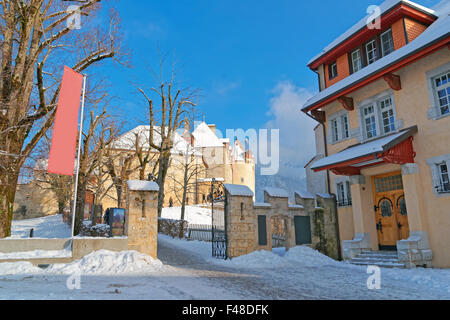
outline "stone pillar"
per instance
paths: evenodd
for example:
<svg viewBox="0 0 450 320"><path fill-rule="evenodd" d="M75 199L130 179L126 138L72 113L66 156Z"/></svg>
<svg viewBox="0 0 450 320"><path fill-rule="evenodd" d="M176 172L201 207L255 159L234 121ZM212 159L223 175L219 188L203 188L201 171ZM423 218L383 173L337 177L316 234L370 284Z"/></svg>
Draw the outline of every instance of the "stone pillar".
<svg viewBox="0 0 450 320"><path fill-rule="evenodd" d="M354 225L355 238L352 240L346 240L342 241L342 252L344 260L350 260L360 253L364 250L376 249L376 242L377 238L376 234L375 219L373 214L373 207L371 212L365 212L371 208L367 203L370 199L367 198L370 196L365 176L351 176L350 179L352 199L352 206ZM373 230L369 227L373 225L375 229L375 238L370 236ZM373 201L368 202L373 204Z"/></svg>
<svg viewBox="0 0 450 320"><path fill-rule="evenodd" d="M425 222L421 213L420 192L420 181L418 165L416 164L407 164L402 166L402 177L403 181L410 233L410 237L405 240L401 240L397 242L397 247L399 260L409 268L413 268L417 265L431 267L432 256L432 252L430 248L427 232L425 231Z"/></svg>
<svg viewBox="0 0 450 320"><path fill-rule="evenodd" d="M126 234L128 237L128 246L129 250L134 250L148 255L156 259L157 255L158 216L157 209L157 200L159 188L155 182L133 180L127 182L126 222L125 225Z"/></svg>
<svg viewBox="0 0 450 320"><path fill-rule="evenodd" d="M258 243L257 238L257 232L256 228L257 224L257 218L254 212L253 205L253 192L247 186L235 185L230 185L228 184L224 186L226 198L225 211L225 218L227 238L227 258L233 258L248 254L255 251Z"/></svg>

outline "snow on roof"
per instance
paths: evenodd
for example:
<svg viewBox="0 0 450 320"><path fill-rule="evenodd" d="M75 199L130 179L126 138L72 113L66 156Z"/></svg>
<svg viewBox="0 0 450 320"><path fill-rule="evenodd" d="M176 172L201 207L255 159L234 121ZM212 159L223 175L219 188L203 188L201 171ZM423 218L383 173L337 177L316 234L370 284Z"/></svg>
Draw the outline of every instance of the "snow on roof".
<svg viewBox="0 0 450 320"><path fill-rule="evenodd" d="M409 137L417 131L417 127L413 127L397 133L384 137L364 143L352 146L340 152L321 159L314 163L311 169L318 169L350 160L359 158L385 151L391 148L393 143L396 143L394 145L403 141Z"/></svg>
<svg viewBox="0 0 450 320"><path fill-rule="evenodd" d="M253 197L254 195L253 191L247 186L243 185L237 185L229 184L225 184L224 187L225 189L230 195L235 196L240 196Z"/></svg>
<svg viewBox="0 0 450 320"><path fill-rule="evenodd" d="M284 198L288 198L289 196L288 192L286 190L278 188L267 188L263 191L267 192L268 195L272 197Z"/></svg>
<svg viewBox="0 0 450 320"><path fill-rule="evenodd" d="M315 196L311 193L307 191L301 190L297 190L299 191L295 191L295 194L299 195L301 198L306 199L315 199Z"/></svg>
<svg viewBox="0 0 450 320"><path fill-rule="evenodd" d="M113 142L113 147L117 149L132 150L136 148L137 141L144 149L144 150L148 150L150 146L149 143L149 138L150 126L143 125L135 128L130 131L123 134ZM173 140L174 146L171 151L172 153L183 154L190 154L201 155L199 152L195 151L185 139L176 131L175 131L173 135ZM161 134L160 136L161 128L157 126L153 130L155 135L153 136L154 144L159 145L161 144Z"/></svg>
<svg viewBox="0 0 450 320"><path fill-rule="evenodd" d="M151 181L132 180L128 181L127 182L127 183L129 190L136 191L159 191L159 187L157 183L152 181Z"/></svg>
<svg viewBox="0 0 450 320"><path fill-rule="evenodd" d="M372 13L368 14L362 19L341 35L308 62L308 66L314 62L327 53L338 46L343 42L353 35L367 26L367 22L369 18L374 14ZM382 3L379 7L380 11L380 15L382 16L393 8L402 3L406 4L416 9L432 15L436 15L435 11L411 1L405 0L387 0Z"/></svg>
<svg viewBox="0 0 450 320"><path fill-rule="evenodd" d="M223 143L205 122L200 123L197 127L192 134L194 137L194 147L198 148L199 147L222 147Z"/></svg>
<svg viewBox="0 0 450 320"><path fill-rule="evenodd" d="M325 199L330 199L334 198L334 195L325 193L317 193L317 197L318 196Z"/></svg>
<svg viewBox="0 0 450 320"><path fill-rule="evenodd" d="M255 202L254 205L254 207L265 208L270 208L271 206L271 204L269 203L265 203Z"/></svg>
<svg viewBox="0 0 450 320"><path fill-rule="evenodd" d="M303 209L305 208L301 205L295 204L289 204L288 207L288 209Z"/></svg>
<svg viewBox="0 0 450 320"><path fill-rule="evenodd" d="M200 182L212 182L213 180L214 179L214 181L218 182L222 182L226 180L224 178L216 177L218 178L201 178L197 180Z"/></svg>
<svg viewBox="0 0 450 320"><path fill-rule="evenodd" d="M449 15L450 11L450 2L447 2L436 8L435 14L438 14L438 19L413 41L395 51L347 77L333 85L318 93L311 98L303 105L302 109L305 110L337 93L338 93L348 88L393 65L411 55L422 50L443 39L447 38L450 34L450 30L448 26L450 25L450 19Z"/></svg>

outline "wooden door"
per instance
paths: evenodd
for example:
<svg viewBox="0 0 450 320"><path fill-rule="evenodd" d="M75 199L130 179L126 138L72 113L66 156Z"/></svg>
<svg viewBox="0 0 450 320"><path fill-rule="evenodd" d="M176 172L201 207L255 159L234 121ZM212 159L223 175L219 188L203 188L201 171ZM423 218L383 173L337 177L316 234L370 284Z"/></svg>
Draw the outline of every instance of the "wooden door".
<svg viewBox="0 0 450 320"><path fill-rule="evenodd" d="M399 239L397 220L396 213L395 215L394 201L393 197L389 196L377 196L376 199L377 209L377 213L376 217L379 245L382 247L389 247L396 246L396 243Z"/></svg>
<svg viewBox="0 0 450 320"><path fill-rule="evenodd" d="M399 230L399 236L401 240L409 238L410 233L409 226L408 217L405 198L404 194L401 194L396 200L396 216L398 224Z"/></svg>
<svg viewBox="0 0 450 320"><path fill-rule="evenodd" d="M377 227L378 238L380 249L388 249L395 248L398 240L405 239L409 236L409 227L407 217L406 207L404 197L403 184L401 176L401 172L387 174L373 177L373 183L375 211L375 215Z"/></svg>

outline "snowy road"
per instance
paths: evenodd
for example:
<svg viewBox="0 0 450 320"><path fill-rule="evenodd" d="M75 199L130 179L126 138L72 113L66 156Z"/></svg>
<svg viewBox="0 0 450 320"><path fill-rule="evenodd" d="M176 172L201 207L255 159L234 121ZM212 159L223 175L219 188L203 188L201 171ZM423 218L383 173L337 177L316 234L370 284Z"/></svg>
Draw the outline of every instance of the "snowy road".
<svg viewBox="0 0 450 320"><path fill-rule="evenodd" d="M212 260L209 243L174 240L164 236L159 236L159 261L154 260L148 265L141 261L134 260L127 256L121 258L128 267L133 266L135 274L120 274L108 275L97 266L104 264L109 258L89 260L68 267L60 266L65 274L54 274L44 271L40 274L31 274L33 270L14 275L0 275L0 299L156 299L168 300L175 299L216 299L233 300L248 299L252 300L269 299L450 299L450 270L432 270L428 269L406 270L381 269L381 290L368 290L366 284L368 276L365 268L334 261L307 248L297 248L286 254L281 253L259 252L229 261ZM65 284L72 270L77 270L81 265L90 275L81 275L81 290L69 290ZM109 269L114 270L114 264L107 263ZM98 268L96 272L91 272L94 268Z"/></svg>

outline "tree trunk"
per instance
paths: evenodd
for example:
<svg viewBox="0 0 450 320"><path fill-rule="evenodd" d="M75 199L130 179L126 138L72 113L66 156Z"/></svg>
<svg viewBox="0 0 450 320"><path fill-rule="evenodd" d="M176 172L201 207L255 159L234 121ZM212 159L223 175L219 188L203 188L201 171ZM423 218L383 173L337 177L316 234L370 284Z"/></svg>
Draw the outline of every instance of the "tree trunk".
<svg viewBox="0 0 450 320"><path fill-rule="evenodd" d="M186 164L184 170L183 190L182 200L181 213L180 221L181 219L180 233L179 238L180 236L180 239L184 238L184 222L185 216L186 202L188 183L188 164Z"/></svg>
<svg viewBox="0 0 450 320"><path fill-rule="evenodd" d="M124 188L123 187L123 183L116 185L117 201L117 208L122 208L123 202L123 192Z"/></svg>
<svg viewBox="0 0 450 320"><path fill-rule="evenodd" d="M58 212L59 214L63 214L66 204L65 202L58 201Z"/></svg>
<svg viewBox="0 0 450 320"><path fill-rule="evenodd" d="M159 187L158 200L158 217L161 217L164 204L164 203L165 181L168 169L170 158L170 152L167 156L166 154L161 155L161 158L159 162L159 172L158 176L157 181Z"/></svg>
<svg viewBox="0 0 450 320"><path fill-rule="evenodd" d="M17 184L17 177L15 180L14 177L8 179L9 184L5 186L0 186L0 238L5 238L11 236L11 227L13 215L13 209L16 190Z"/></svg>

